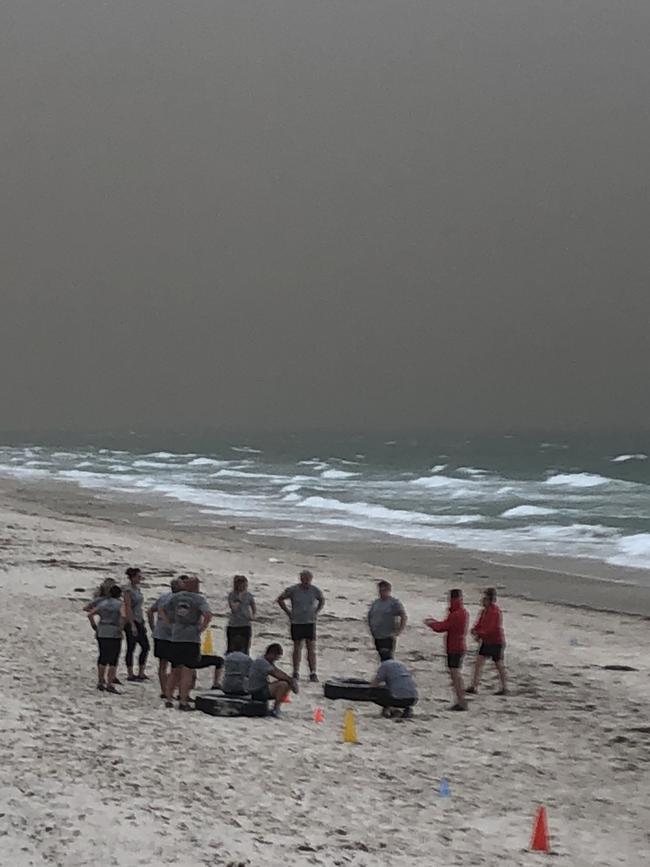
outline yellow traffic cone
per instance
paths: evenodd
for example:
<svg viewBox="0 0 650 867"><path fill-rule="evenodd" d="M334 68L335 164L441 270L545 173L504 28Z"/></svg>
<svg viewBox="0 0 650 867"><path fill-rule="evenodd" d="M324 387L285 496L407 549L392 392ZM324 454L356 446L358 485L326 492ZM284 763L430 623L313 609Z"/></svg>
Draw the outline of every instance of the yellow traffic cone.
<svg viewBox="0 0 650 867"><path fill-rule="evenodd" d="M343 732L343 741L346 743L358 744L355 716L353 710L349 709L345 712Z"/></svg>
<svg viewBox="0 0 650 867"><path fill-rule="evenodd" d="M204 631L203 636L201 647L201 656L210 656L214 655L214 648L212 634L212 630L209 628Z"/></svg>

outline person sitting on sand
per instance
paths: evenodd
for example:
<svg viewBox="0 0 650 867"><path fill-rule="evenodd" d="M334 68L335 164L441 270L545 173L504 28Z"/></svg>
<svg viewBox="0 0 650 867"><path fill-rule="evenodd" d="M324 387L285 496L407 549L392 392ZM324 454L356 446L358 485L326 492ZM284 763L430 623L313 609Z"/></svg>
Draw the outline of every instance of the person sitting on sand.
<svg viewBox="0 0 650 867"><path fill-rule="evenodd" d="M98 599L95 606L86 614L96 635L99 647L98 664L98 677L97 690L115 694L119 694L115 687L117 666L121 647L121 638L125 616L121 588L115 584L110 588L109 597ZM99 617L99 623L95 622L95 617Z"/></svg>
<svg viewBox="0 0 650 867"><path fill-rule="evenodd" d="M227 695L236 696L248 695L249 691L249 676L253 661L246 651L246 639L244 635L235 635L231 640L232 650L226 654L222 691Z"/></svg>
<svg viewBox="0 0 650 867"><path fill-rule="evenodd" d="M275 663L282 657L283 653L281 645L277 643L273 643L268 646L264 655L256 659L252 664L249 676L249 686L251 697L254 701L265 701L274 700L274 707L270 714L275 717L280 717L280 705L290 690L297 694L298 690L297 679L291 677L276 667ZM269 683L268 677L274 678L275 683Z"/></svg>
<svg viewBox="0 0 650 867"><path fill-rule="evenodd" d="M449 594L450 604L447 618L441 622L431 618L425 618L424 623L435 632L446 633L446 642L447 662L455 698L455 702L451 709L455 711L463 711L467 710L463 681L460 669L466 649L466 642L465 638L468 626L469 615L463 604L462 591L454 588Z"/></svg>
<svg viewBox="0 0 650 867"><path fill-rule="evenodd" d="M172 625L160 615L160 612L173 593L181 592L182 582L180 578L173 578L170 583L170 590L160 596L149 608L147 612L149 625L154 639L154 655L159 661L158 674L161 692L161 698L165 698L165 689L166 679L168 675L171 657L171 643Z"/></svg>
<svg viewBox="0 0 650 867"><path fill-rule="evenodd" d="M140 568L131 567L126 570L128 582L123 590L126 616L126 624L125 633L127 645L126 657L127 681L145 681L149 679L145 672L146 662L150 647L144 620L143 601L143 595L140 589L142 577ZM141 648L138 661L138 675L133 674L133 661L136 644Z"/></svg>
<svg viewBox="0 0 650 867"><path fill-rule="evenodd" d="M502 612L496 604L497 591L493 588L487 588L484 593L482 600L482 609L471 631L472 636L480 643L478 654L476 660L472 685L465 691L469 694L477 694L483 667L487 658L493 660L500 680L501 688L496 694L502 696L507 695L507 679L503 656L505 644L505 638L502 623Z"/></svg>
<svg viewBox="0 0 650 867"><path fill-rule="evenodd" d="M375 647L381 660L383 658L381 653L383 649L389 650L391 654L395 652L396 640L397 636L402 633L407 623L407 616L404 607L400 601L391 595L392 585L387 581L383 580L378 582L378 598L370 605L367 618L370 631L375 643Z"/></svg>
<svg viewBox="0 0 650 867"><path fill-rule="evenodd" d="M179 592L171 594L166 603L160 608L159 613L171 626L171 660L172 670L166 679L165 687L166 699L165 706L172 708L175 690L179 688L179 700L178 709L183 711L194 710L189 701L189 694L194 678L194 669L200 665L201 655L201 635L209 625L212 615L206 599L199 591L199 579L195 577L186 577Z"/></svg>
<svg viewBox="0 0 650 867"><path fill-rule="evenodd" d="M291 638L293 642L293 678L298 680L301 659L302 643L306 643L311 682L318 682L316 651L316 620L325 603L324 597L320 589L313 584L313 574L309 569L303 569L300 574L300 583L286 588L276 601L291 621ZM287 607L285 600L291 600L291 609Z"/></svg>
<svg viewBox="0 0 650 867"><path fill-rule="evenodd" d="M407 719L412 717L412 707L418 700L417 688L413 677L404 664L392 658L392 652L387 648L383 648L379 651L381 662L371 686L374 690L373 695L373 702L383 707L382 716L391 717L394 709L401 709L401 718Z"/></svg>
<svg viewBox="0 0 650 867"><path fill-rule="evenodd" d="M247 655L250 651L252 636L252 629L251 622L256 618L256 608L254 596L248 591L248 579L243 575L235 575L233 579L233 589L228 595L228 604L231 612L229 618L227 629L227 648L226 653L230 654L234 649L233 643L235 636L244 636L244 650Z"/></svg>

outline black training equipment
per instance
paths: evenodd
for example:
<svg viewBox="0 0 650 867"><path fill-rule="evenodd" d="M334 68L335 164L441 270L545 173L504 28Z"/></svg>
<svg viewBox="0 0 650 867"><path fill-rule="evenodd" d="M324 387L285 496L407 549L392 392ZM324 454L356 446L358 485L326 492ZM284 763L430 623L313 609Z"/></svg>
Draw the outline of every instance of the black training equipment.
<svg viewBox="0 0 650 867"><path fill-rule="evenodd" d="M377 690L371 687L370 682L352 678L346 679L334 678L326 681L324 685L324 694L325 698L336 700L341 699L354 702L374 702Z"/></svg>
<svg viewBox="0 0 650 867"><path fill-rule="evenodd" d="M267 715L267 702L254 701L248 696L228 696L219 690L211 690L196 696L195 702L196 709L211 715L223 717L263 717Z"/></svg>

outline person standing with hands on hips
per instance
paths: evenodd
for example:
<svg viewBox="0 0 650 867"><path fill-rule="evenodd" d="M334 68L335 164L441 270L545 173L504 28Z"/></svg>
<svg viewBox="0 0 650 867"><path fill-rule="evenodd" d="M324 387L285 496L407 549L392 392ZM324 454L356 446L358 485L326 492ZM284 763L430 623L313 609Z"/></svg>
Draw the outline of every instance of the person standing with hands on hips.
<svg viewBox="0 0 650 867"><path fill-rule="evenodd" d="M300 583L287 588L277 599L277 603L289 618L291 623L291 637L293 644L293 679L298 680L301 659L302 643L306 642L308 664L310 671L310 682L318 683L316 651L316 625L317 617L326 602L320 589L313 584L313 574L309 569L303 569L300 574ZM287 607L286 601L291 601L291 608Z"/></svg>
<svg viewBox="0 0 650 867"><path fill-rule="evenodd" d="M400 601L391 595L392 586L388 581L382 580L377 583L378 597L370 606L368 613L368 624L379 657L383 660L382 651L389 650L391 655L395 652L396 640L397 636L403 632L407 622L407 616L404 607Z"/></svg>
<svg viewBox="0 0 650 867"><path fill-rule="evenodd" d="M227 655L235 650L234 643L236 637L243 642L243 652L249 654L252 637L252 629L251 622L256 618L256 608L254 596L248 591L248 579L243 575L235 575L233 579L233 589L228 595L228 602L230 613L227 629Z"/></svg>

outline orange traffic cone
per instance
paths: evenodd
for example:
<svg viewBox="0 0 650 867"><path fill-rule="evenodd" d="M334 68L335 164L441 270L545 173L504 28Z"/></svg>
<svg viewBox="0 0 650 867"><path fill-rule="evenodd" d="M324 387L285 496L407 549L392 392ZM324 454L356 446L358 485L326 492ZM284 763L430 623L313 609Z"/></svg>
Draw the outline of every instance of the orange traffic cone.
<svg viewBox="0 0 650 867"><path fill-rule="evenodd" d="M550 844L546 808L543 806L539 806L534 823L530 847L530 851L538 851L550 854Z"/></svg>
<svg viewBox="0 0 650 867"><path fill-rule="evenodd" d="M319 707L314 710L313 718L315 723L320 723L324 722L324 714L323 709Z"/></svg>

